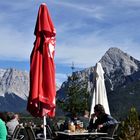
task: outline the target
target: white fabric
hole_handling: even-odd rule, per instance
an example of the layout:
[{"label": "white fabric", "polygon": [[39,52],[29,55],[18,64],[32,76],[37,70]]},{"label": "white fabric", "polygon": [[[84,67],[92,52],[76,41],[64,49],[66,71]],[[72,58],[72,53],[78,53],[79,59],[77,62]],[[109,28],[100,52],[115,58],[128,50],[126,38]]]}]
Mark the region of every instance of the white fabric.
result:
[{"label": "white fabric", "polygon": [[96,104],[100,104],[104,106],[105,110],[106,113],[109,114],[110,114],[110,112],[108,102],[106,91],[104,79],[104,72],[100,62],[99,61],[96,65],[96,71],[95,69],[96,75],[96,87],[94,89],[92,100],[91,104],[91,108],[90,115],[94,113],[94,107]]},{"label": "white fabric", "polygon": [[16,127],[19,123],[17,119],[15,118],[11,120],[6,123],[7,128],[8,130],[8,134],[11,135],[12,135]]}]

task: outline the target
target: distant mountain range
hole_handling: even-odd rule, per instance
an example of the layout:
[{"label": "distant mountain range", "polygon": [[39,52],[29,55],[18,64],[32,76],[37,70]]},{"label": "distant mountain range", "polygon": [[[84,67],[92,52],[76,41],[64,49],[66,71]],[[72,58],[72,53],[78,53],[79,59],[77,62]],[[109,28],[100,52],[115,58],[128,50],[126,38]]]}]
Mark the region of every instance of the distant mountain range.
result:
[{"label": "distant mountain range", "polygon": [[27,99],[29,92],[29,77],[28,72],[16,70],[17,69],[0,69],[0,111],[6,111],[21,112],[26,109],[26,105]]},{"label": "distant mountain range", "polygon": [[[110,48],[101,59],[100,61],[102,65],[105,72],[105,81],[109,103],[110,108],[112,116],[117,116],[117,118],[121,118],[125,116],[130,108],[131,106],[135,106],[140,113],[140,61],[136,59],[124,52],[117,48]],[[0,111],[7,111],[22,112],[26,110],[26,105],[29,92],[29,73],[27,72],[21,71],[14,69],[0,69]],[[94,85],[93,81],[94,73],[94,66],[89,67],[91,68],[87,68],[81,71],[74,72],[73,74],[76,74],[79,78],[80,82],[82,80],[86,80],[88,83],[88,88],[89,92],[94,90],[92,89]],[[57,98],[65,98],[65,95],[64,90],[67,85],[69,81],[68,80],[63,83],[61,87],[57,92]]]}]

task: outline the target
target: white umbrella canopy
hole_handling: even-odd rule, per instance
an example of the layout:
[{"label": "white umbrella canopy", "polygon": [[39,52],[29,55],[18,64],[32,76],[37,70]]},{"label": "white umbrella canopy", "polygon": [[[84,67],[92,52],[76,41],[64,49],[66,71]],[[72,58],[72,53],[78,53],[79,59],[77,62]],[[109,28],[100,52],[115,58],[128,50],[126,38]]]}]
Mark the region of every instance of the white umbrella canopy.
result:
[{"label": "white umbrella canopy", "polygon": [[110,112],[107,96],[106,89],[104,79],[104,72],[102,66],[100,62],[99,61],[96,65],[95,72],[95,83],[94,90],[92,98],[91,106],[90,115],[94,113],[94,107],[96,104],[100,104],[104,106],[105,110],[106,113],[109,114],[110,114]]}]

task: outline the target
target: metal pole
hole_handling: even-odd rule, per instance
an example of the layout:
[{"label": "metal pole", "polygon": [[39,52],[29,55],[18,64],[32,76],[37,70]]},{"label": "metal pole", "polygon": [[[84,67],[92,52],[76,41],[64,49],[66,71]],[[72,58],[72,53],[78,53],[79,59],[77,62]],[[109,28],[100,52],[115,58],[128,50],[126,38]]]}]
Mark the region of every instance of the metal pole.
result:
[{"label": "metal pole", "polygon": [[47,139],[46,132],[46,116],[43,117],[44,121],[44,138]]}]

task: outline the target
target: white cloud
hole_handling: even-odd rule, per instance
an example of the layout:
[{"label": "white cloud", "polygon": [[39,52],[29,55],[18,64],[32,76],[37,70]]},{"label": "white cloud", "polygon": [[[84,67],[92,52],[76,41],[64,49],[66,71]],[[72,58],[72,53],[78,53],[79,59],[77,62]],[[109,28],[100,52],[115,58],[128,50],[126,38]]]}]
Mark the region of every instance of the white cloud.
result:
[{"label": "white cloud", "polygon": [[1,32],[0,37],[1,38],[0,45],[0,59],[5,60],[3,59],[9,60],[13,60],[11,59],[19,61],[20,60],[28,60],[31,52],[31,48],[33,47],[33,38],[27,34],[27,36],[25,33],[19,32],[10,28],[4,28],[0,27]]},{"label": "white cloud", "polygon": [[83,14],[83,12],[85,16],[90,16],[94,17],[98,19],[102,19],[103,13],[100,12],[102,8],[102,6],[99,6],[93,3],[92,4],[90,3],[86,4],[88,3],[84,3],[83,5],[82,1],[79,3],[73,3],[66,1],[68,2],[60,2],[58,3],[57,1],[57,4],[62,5],[65,7],[67,7],[71,9],[76,10],[76,12],[80,12],[78,13]]},{"label": "white cloud", "polygon": [[[138,59],[140,59],[140,56],[135,52],[140,52],[139,43],[132,39],[134,38],[129,34],[129,30],[128,32],[123,32],[122,27],[120,28],[118,28],[118,26],[110,29],[105,30],[101,30],[97,32],[90,33],[78,35],[70,36],[70,37],[66,39],[67,36],[61,40],[62,41],[58,43],[56,47],[56,60],[58,60],[57,62],[64,64],[71,64],[73,61],[76,65],[77,66],[82,68],[87,67],[89,67],[95,65],[96,61],[97,63],[105,53],[110,47],[117,47],[124,51],[128,52],[130,54]],[[134,48],[135,46],[135,50]]]},{"label": "white cloud", "polygon": [[61,61],[58,63],[71,64],[73,61],[78,67],[82,67],[82,68],[91,66],[95,64],[101,57],[105,52],[107,47],[105,42],[102,41],[102,45],[100,42],[101,40],[95,36],[93,35],[94,36],[89,36],[84,38],[80,37],[77,41],[77,38],[70,40],[69,43],[65,44],[59,44],[61,45],[56,48],[56,58],[60,59]]},{"label": "white cloud", "polygon": [[[47,4],[49,7],[57,32],[56,53],[55,58],[57,64],[63,64],[69,66],[73,61],[77,67],[85,68],[94,65],[104,54],[110,47],[117,47],[128,53],[133,56],[140,60],[140,54],[139,56],[140,49],[139,45],[140,31],[139,25],[140,25],[140,0],[107,0],[97,1],[89,0],[87,1],[83,0],[55,1],[48,0]],[[0,10],[0,32],[1,30],[0,39],[0,60],[29,60],[30,54],[33,47],[33,43],[35,38],[33,34],[39,5],[44,0],[33,1],[27,0],[25,1],[14,0],[10,1],[0,1],[0,5],[3,7]],[[65,78],[62,72],[57,75],[57,80]]]}]

